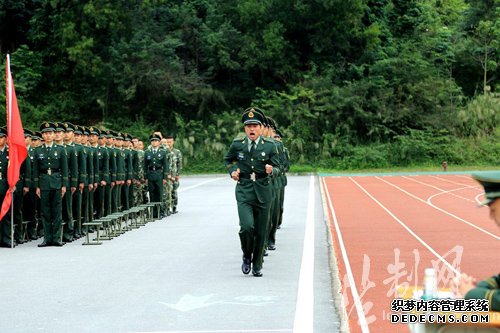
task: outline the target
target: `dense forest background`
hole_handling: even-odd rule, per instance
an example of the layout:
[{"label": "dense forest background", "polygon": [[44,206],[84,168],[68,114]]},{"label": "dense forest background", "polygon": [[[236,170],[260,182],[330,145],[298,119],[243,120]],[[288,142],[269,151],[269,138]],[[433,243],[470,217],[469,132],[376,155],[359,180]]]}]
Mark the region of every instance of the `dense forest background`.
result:
[{"label": "dense forest background", "polygon": [[12,70],[24,126],[35,129],[45,120],[60,120],[121,130],[146,138],[153,129],[177,135],[177,144],[184,153],[187,168],[192,171],[221,171],[221,157],[232,140],[241,131],[240,118],[243,109],[254,104],[278,121],[295,166],[306,165],[312,168],[346,169],[417,165],[440,165],[443,159],[451,165],[498,165],[500,160],[500,96],[499,92],[500,0],[126,0],[0,0],[0,55],[11,54]]}]

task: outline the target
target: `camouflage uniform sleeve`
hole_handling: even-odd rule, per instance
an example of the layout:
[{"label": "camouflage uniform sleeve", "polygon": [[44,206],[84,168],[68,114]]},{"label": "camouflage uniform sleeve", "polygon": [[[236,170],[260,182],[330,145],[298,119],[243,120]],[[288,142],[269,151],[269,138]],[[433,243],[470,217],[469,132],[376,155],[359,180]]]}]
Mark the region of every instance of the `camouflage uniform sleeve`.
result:
[{"label": "camouflage uniform sleeve", "polygon": [[176,172],[176,176],[179,176],[182,170],[182,152],[181,154],[180,150],[176,150],[178,151],[177,159]]}]

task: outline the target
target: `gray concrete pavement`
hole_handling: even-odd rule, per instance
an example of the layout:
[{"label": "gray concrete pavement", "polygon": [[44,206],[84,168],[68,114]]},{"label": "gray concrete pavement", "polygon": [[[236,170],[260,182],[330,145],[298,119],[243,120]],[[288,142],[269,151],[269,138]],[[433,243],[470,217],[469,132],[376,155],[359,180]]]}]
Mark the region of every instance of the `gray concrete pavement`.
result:
[{"label": "gray concrete pavement", "polygon": [[[82,239],[61,247],[36,248],[41,240],[24,244],[13,249],[0,249],[0,332],[294,332],[298,332],[297,323],[303,319],[296,312],[305,228],[308,212],[308,187],[312,177],[290,177],[286,192],[283,228],[277,231],[277,251],[271,251],[264,264],[262,278],[241,274],[241,252],[239,248],[237,211],[234,196],[234,182],[227,176],[207,176],[203,177],[182,177],[179,197],[179,213],[127,233],[100,246],[81,246]],[[330,249],[318,184],[316,179],[314,211],[314,259],[314,306],[311,310],[314,332],[338,332],[340,327],[338,313],[334,305],[330,269]]]}]

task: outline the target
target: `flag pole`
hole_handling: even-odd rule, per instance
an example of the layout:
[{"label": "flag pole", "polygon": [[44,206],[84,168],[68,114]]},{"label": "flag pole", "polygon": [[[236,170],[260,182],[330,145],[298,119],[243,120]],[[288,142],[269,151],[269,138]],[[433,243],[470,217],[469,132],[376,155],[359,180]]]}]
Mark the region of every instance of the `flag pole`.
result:
[{"label": "flag pole", "polygon": [[[11,125],[11,119],[12,117],[10,113],[12,109],[12,87],[10,71],[10,56],[11,55],[7,54],[7,65],[8,71],[7,80],[10,80],[7,82],[8,92],[8,103],[7,112],[8,120],[7,129],[9,129],[10,131]],[[11,248],[15,247],[14,246],[14,237],[13,216],[13,199],[11,202]],[[11,198],[12,196],[12,191],[9,187],[9,189],[11,192]]]}]

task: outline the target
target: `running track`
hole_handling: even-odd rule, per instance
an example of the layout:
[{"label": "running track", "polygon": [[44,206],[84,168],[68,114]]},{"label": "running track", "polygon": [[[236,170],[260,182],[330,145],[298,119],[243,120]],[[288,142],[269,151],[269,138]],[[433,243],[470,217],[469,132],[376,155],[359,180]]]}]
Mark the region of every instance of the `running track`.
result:
[{"label": "running track", "polygon": [[488,277],[497,273],[500,266],[500,231],[488,216],[488,208],[476,206],[483,198],[483,188],[467,174],[437,174],[401,175],[336,176],[323,175],[320,179],[329,218],[335,253],[337,259],[345,309],[351,332],[410,332],[405,324],[395,325],[388,321],[391,300],[396,297],[395,285],[423,285],[424,268],[435,267],[439,273],[439,288],[451,287],[450,280],[457,272],[465,272],[478,278]]}]

